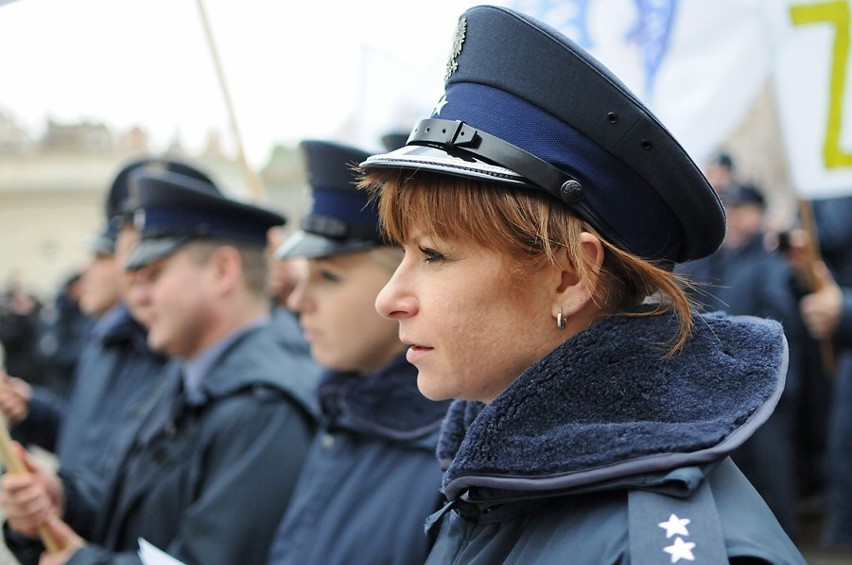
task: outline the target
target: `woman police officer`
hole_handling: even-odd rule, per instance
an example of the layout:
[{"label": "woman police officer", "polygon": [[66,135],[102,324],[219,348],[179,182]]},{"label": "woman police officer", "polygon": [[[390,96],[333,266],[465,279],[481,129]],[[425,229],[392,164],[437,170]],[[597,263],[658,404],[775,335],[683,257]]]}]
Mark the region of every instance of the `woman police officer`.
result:
[{"label": "woman police officer", "polygon": [[744,562],[799,563],[804,561],[762,501],[727,456],[768,418],[783,389],[787,346],[779,324],[759,319],[694,314],[672,271],[673,264],[708,255],[722,242],[725,215],[716,195],[694,163],[660,123],[609,71],[561,34],[524,15],[502,8],[482,6],[468,10],[461,18],[447,70],[445,90],[430,119],[417,123],[404,148],[366,159],[362,184],[375,192],[387,234],[404,246],[404,259],[375,302],[380,314],[399,323],[399,336],[408,346],[407,359],[418,368],[418,387],[429,399],[456,399],[445,418],[438,448],[447,505],[428,520],[437,540],[427,563],[565,563]]}]

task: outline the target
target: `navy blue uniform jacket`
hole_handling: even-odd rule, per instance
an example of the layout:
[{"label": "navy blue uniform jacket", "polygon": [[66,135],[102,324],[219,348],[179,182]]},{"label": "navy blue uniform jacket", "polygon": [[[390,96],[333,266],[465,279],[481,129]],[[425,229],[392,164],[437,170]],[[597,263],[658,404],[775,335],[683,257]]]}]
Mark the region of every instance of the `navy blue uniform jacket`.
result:
[{"label": "navy blue uniform jacket", "polygon": [[[137,541],[140,536],[187,564],[207,565],[263,562],[276,527],[289,501],[314,430],[313,399],[315,369],[308,358],[290,355],[278,345],[267,325],[249,330],[227,347],[203,379],[193,400],[178,404],[170,417],[152,431],[145,425],[130,452],[100,514],[99,538],[105,547],[87,546],[76,553],[68,563],[138,563]],[[155,409],[150,416],[156,420],[161,412]]]},{"label": "navy blue uniform jacket", "polygon": [[292,503],[276,535],[268,562],[277,565],[340,565],[356,563],[398,565],[423,563],[430,545],[423,528],[424,519],[440,506],[440,469],[434,456],[440,425],[449,403],[429,401],[419,393],[416,383],[417,370],[400,356],[383,368],[368,375],[332,373],[326,376],[319,390],[322,413],[322,422],[301,475]]},{"label": "navy blue uniform jacket", "polygon": [[[706,557],[713,547],[732,561],[748,557],[775,565],[805,562],[762,500],[726,456],[767,419],[782,393],[786,363],[786,343],[779,323],[752,318],[697,316],[692,337],[682,352],[666,358],[677,323],[670,315],[638,317],[616,316],[604,318],[564,343],[518,377],[512,385],[487,406],[474,402],[454,402],[444,423],[438,452],[446,469],[442,484],[449,504],[429,519],[438,537],[427,564],[636,563],[631,544],[630,514],[630,492],[637,489],[659,494],[663,504],[640,523],[648,529],[641,540],[650,546],[651,563],[720,562]],[[689,502],[709,483],[710,499],[722,531],[714,546]],[[666,500],[685,501],[687,507],[669,511]]]}]

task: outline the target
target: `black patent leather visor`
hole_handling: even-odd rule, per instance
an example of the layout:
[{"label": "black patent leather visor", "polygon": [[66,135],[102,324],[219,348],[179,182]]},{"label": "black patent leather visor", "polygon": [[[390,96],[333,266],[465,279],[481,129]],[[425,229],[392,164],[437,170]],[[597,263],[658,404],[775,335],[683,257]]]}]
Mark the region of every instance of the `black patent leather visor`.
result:
[{"label": "black patent leather visor", "polygon": [[383,245],[375,240],[349,239],[334,239],[302,230],[294,233],[277,249],[274,255],[277,260],[300,257],[309,259],[313,258],[328,257],[367,251]]}]

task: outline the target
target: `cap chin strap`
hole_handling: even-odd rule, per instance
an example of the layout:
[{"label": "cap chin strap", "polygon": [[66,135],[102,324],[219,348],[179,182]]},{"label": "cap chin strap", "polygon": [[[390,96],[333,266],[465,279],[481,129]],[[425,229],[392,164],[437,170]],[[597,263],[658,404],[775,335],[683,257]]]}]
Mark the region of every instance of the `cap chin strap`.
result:
[{"label": "cap chin strap", "polygon": [[509,169],[517,173],[557,198],[563,200],[561,191],[564,183],[575,180],[559,169],[531,154],[497,137],[472,127],[462,121],[439,119],[424,119],[417,123],[409,136],[407,144],[437,146],[443,148],[458,148]]},{"label": "cap chin strap", "polygon": [[370,226],[351,224],[334,217],[311,215],[303,218],[300,224],[301,230],[334,239],[360,239],[381,242],[383,241],[375,226]]},{"label": "cap chin strap", "polygon": [[469,153],[510,170],[525,178],[534,187],[543,190],[566,204],[582,218],[590,223],[615,245],[626,250],[632,249],[590,206],[584,197],[582,184],[560,169],[526,151],[495,136],[472,127],[462,121],[430,118],[421,120],[416,124],[407,141],[407,145],[419,145],[432,146],[444,149],[454,149]]}]

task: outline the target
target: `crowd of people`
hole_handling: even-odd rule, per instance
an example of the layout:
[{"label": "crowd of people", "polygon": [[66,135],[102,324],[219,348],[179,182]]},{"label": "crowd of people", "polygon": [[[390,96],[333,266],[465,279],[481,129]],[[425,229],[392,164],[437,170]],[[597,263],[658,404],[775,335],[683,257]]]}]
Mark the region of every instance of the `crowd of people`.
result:
[{"label": "crowd of people", "polygon": [[14,279],[10,280],[0,298],[0,341],[6,370],[29,383],[47,387],[63,398],[69,395],[74,371],[83,340],[92,318],[81,309],[80,298],[81,274],[75,271],[62,282],[54,297],[45,304],[34,293],[28,292]]},{"label": "crowd of people", "polygon": [[[6,473],[0,481],[5,543],[22,564],[145,563],[159,550],[186,564],[511,563],[802,563],[803,500],[824,508],[821,544],[852,548],[852,352],[852,227],[852,200],[813,205],[819,234],[800,229],[768,233],[765,194],[737,178],[730,155],[722,155],[702,172],[653,114],[605,68],[563,35],[514,10],[481,5],[462,14],[440,102],[406,136],[386,135],[387,152],[377,155],[330,140],[304,140],[300,145],[311,190],[311,209],[288,234],[285,214],[224,196],[216,180],[199,165],[170,155],[143,156],[122,164],[106,190],[103,220],[82,273],[65,282],[53,305],[41,306],[14,288],[2,305],[2,340],[6,353],[0,403],[27,473]],[[30,445],[56,454],[56,471],[32,456]],[[812,251],[818,239],[826,263],[815,262]]]},{"label": "crowd of people", "polygon": [[799,203],[799,216],[781,231],[768,218],[768,198],[758,186],[739,179],[732,156],[722,151],[707,166],[707,172],[724,205],[727,221],[726,236],[719,250],[705,258],[680,265],[675,271],[688,277],[694,301],[701,310],[765,317],[781,321],[788,342],[789,358],[785,390],[771,419],[732,457],[764,497],[787,532],[796,539],[816,535],[826,547],[850,547],[852,519],[848,510],[852,494],[849,484],[848,455],[852,443],[846,406],[850,398],[844,382],[849,379],[846,357],[843,292],[836,280],[848,280],[844,258],[852,241],[852,232],[841,218],[852,211],[846,197]]}]

